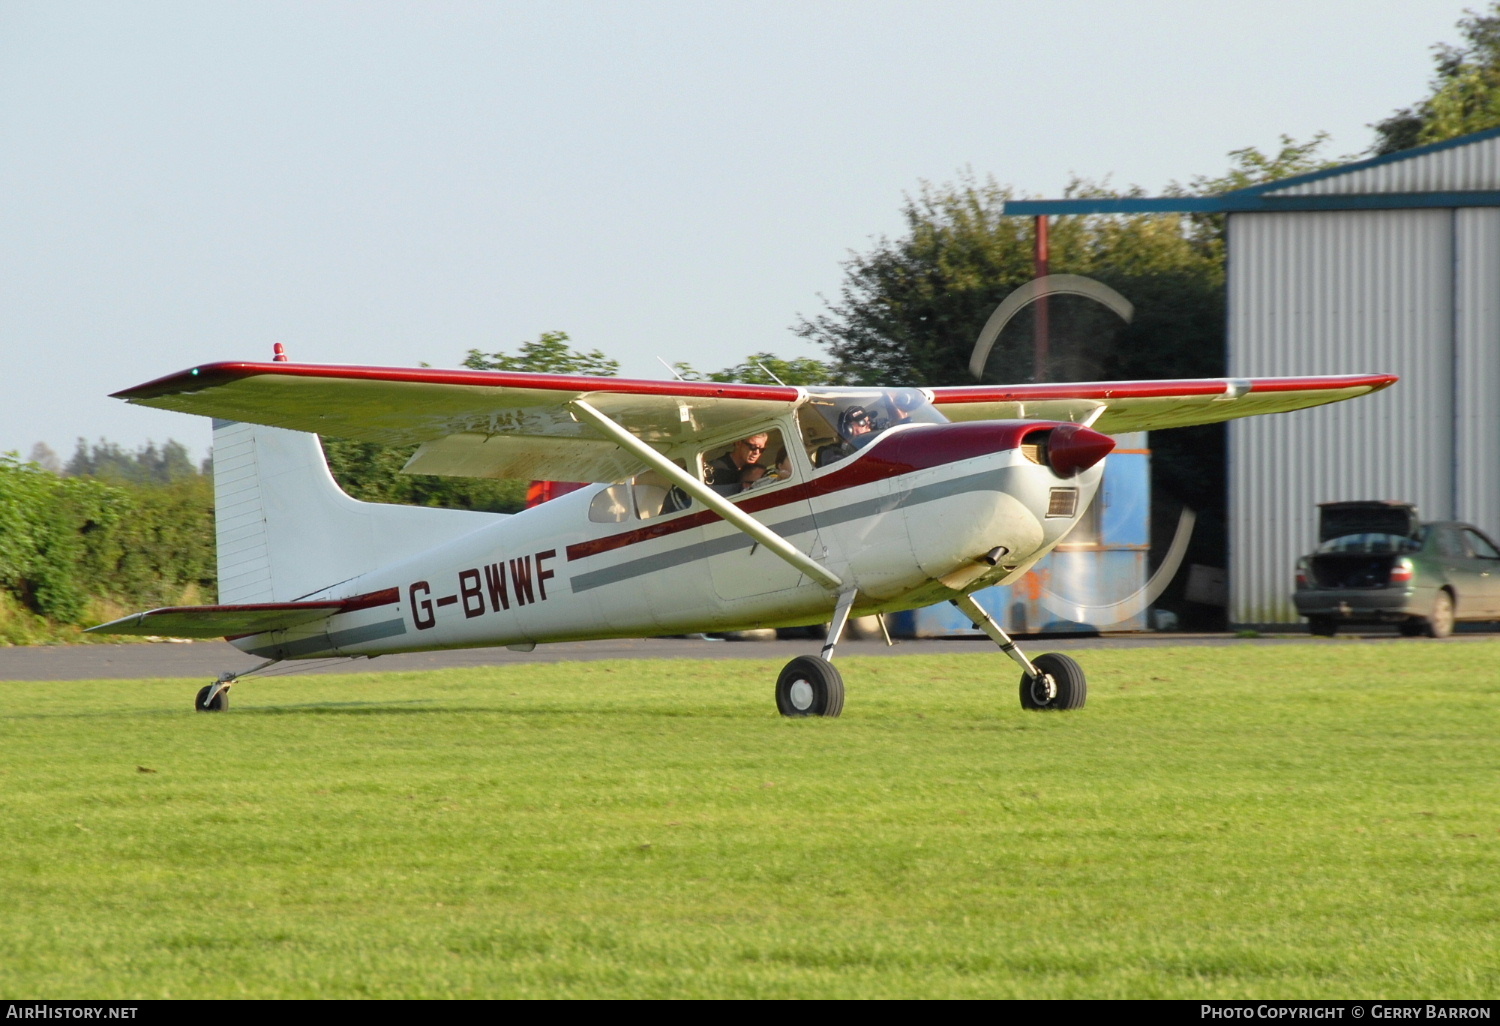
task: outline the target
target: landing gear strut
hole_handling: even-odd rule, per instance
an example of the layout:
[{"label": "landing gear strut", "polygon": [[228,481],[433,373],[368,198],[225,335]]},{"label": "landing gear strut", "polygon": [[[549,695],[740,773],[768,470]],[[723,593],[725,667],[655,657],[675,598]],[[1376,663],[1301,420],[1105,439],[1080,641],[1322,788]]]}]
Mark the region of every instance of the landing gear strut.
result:
[{"label": "landing gear strut", "polygon": [[993,618],[968,595],[951,600],[977,627],[985,632],[1023,671],[1020,686],[1020,701],[1023,708],[1030,710],[1069,710],[1081,708],[1085,704],[1087,691],[1085,675],[1077,662],[1068,656],[1050,652],[1030,661]]},{"label": "landing gear strut", "polygon": [[227,711],[229,707],[229,696],[228,691],[239,675],[232,673],[223,673],[215,683],[203,687],[197,694],[195,701],[195,709],[200,712],[218,712]]},{"label": "landing gear strut", "polygon": [[856,593],[853,588],[839,596],[831,625],[820,656],[801,656],[794,659],[781,670],[776,687],[776,704],[781,715],[794,718],[813,716],[838,717],[842,711],[844,700],[844,687],[841,675],[832,663],[834,650],[846,626]]},{"label": "landing gear strut", "polygon": [[229,709],[229,689],[239,680],[266,669],[280,660],[272,658],[245,671],[222,673],[216,681],[200,689],[195,697],[194,708],[200,712],[223,712]]}]

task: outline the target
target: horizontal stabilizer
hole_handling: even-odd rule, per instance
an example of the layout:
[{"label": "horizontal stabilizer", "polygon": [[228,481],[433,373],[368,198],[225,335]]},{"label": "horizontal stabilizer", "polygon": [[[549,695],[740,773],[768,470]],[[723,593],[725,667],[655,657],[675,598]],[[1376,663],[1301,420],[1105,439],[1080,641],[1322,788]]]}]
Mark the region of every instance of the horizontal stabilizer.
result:
[{"label": "horizontal stabilizer", "polygon": [[393,588],[386,591],[349,599],[305,602],[167,607],[133,614],[89,629],[88,633],[204,638],[236,637],[289,628],[312,622],[334,614],[398,601],[397,590]]}]

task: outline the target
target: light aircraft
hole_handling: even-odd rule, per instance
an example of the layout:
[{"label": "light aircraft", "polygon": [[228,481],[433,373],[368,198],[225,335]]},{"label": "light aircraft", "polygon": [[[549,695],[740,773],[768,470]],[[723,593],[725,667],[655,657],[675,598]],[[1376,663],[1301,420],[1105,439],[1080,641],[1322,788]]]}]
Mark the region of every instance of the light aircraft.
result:
[{"label": "light aircraft", "polygon": [[[263,663],[243,673],[227,673],[197,693],[196,709],[225,710],[234,681],[282,661],[501,645],[524,651],[551,642],[832,623],[820,655],[793,658],[776,680],[775,703],[785,716],[838,716],[844,704],[844,682],[831,661],[848,618],[952,601],[1020,667],[1020,703],[1027,709],[1076,709],[1086,701],[1086,677],[1074,659],[1054,653],[1028,659],[970,594],[1016,580],[1066,536],[1094,499],[1115,432],[1155,430],[1300,409],[1375,392],[1397,380],[1386,375],[902,388],[796,387],[293,363],[278,348],[275,361],[204,364],[115,394],[131,403],[213,417],[219,605],[154,609],[92,628],[105,633],[225,638]],[[330,474],[317,434],[420,446],[404,469],[411,473],[599,482],[514,515],[357,502],[341,491]],[[760,436],[767,476],[749,487],[714,477],[726,453]]]}]

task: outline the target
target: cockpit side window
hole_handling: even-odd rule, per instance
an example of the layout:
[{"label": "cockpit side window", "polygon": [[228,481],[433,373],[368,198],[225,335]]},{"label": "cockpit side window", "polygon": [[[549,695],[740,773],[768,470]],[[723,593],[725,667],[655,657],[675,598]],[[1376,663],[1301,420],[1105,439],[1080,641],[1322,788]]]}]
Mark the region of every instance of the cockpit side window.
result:
[{"label": "cockpit side window", "polygon": [[719,494],[730,497],[792,479],[794,473],[783,433],[778,429],[767,429],[715,447],[702,453],[705,483]]}]

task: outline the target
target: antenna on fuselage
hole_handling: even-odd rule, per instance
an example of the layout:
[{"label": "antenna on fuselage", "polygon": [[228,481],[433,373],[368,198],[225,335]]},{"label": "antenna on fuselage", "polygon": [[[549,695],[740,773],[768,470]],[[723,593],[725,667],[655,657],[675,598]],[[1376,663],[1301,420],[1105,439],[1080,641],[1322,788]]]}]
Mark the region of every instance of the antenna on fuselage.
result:
[{"label": "antenna on fuselage", "polygon": [[779,385],[786,386],[784,382],[760,361],[754,360],[752,362],[770,377]]},{"label": "antenna on fuselage", "polygon": [[676,369],[676,368],[669,364],[663,359],[661,357],[657,356],[658,361],[662,363],[665,368],[679,381],[685,382],[686,380]]}]

